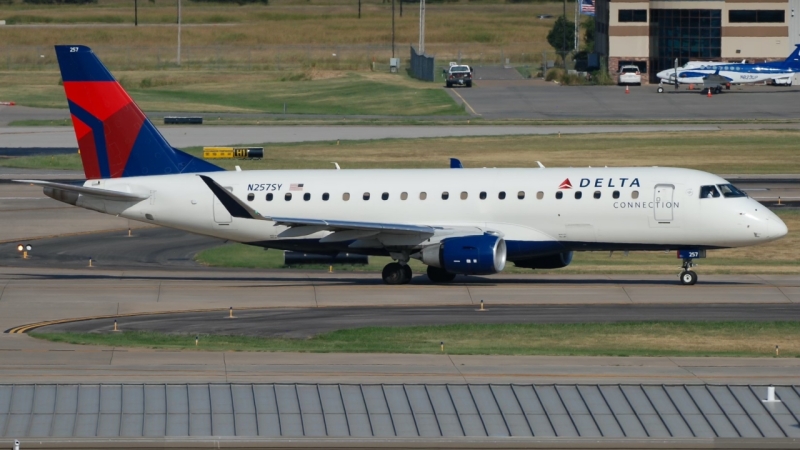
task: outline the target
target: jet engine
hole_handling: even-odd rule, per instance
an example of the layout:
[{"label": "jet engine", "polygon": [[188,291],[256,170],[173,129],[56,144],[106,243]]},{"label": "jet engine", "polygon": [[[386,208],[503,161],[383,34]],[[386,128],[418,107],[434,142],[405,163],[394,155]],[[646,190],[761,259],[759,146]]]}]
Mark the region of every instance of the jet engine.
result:
[{"label": "jet engine", "polygon": [[571,263],[573,256],[573,252],[565,252],[544,256],[515,261],[514,262],[515,266],[518,267],[536,269],[553,269],[565,267]]},{"label": "jet engine", "polygon": [[443,239],[441,243],[427,247],[414,256],[421,260],[425,264],[443,269],[451,274],[486,275],[500,272],[505,268],[507,252],[505,241],[500,237],[487,234],[477,236],[467,236]]}]

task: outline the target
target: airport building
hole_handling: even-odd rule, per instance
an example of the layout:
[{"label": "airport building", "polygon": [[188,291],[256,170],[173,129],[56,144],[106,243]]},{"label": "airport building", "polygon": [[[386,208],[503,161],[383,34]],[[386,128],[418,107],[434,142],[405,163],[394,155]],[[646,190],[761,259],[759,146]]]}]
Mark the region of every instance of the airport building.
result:
[{"label": "airport building", "polygon": [[622,65],[634,64],[639,66],[645,80],[655,81],[655,73],[673,67],[676,57],[681,65],[689,61],[766,61],[786,58],[800,41],[800,0],[665,0],[653,1],[631,0],[596,0],[596,28],[595,51],[607,58],[609,72],[615,76]]}]

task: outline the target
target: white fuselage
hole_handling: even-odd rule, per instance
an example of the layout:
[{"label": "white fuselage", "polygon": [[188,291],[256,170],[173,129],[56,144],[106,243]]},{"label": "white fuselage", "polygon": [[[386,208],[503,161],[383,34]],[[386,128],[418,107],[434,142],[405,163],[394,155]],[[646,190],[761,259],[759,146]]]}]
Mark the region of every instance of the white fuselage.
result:
[{"label": "white fuselage", "polygon": [[[641,250],[738,247],[762,243],[786,235],[786,227],[776,215],[751,198],[699,198],[701,186],[727,184],[723,178],[707,173],[688,169],[631,167],[627,168],[483,169],[357,170],[302,170],[219,172],[206,174],[263,216],[420,225],[450,229],[445,234],[432,237],[383,233],[359,239],[358,235],[343,244],[352,251],[383,255],[387,248],[419,248],[459,232],[494,232],[509,242],[509,260],[529,256],[554,245],[565,250]],[[126,202],[79,199],[77,205],[111,214],[206,235],[268,247],[313,249],[330,231],[322,230],[291,234],[285,226],[275,226],[274,221],[233,218],[195,173],[87,181],[85,186],[150,195],[147,200]],[[572,188],[560,188],[568,179]]]},{"label": "white fuselage", "polygon": [[715,63],[704,65],[697,65],[684,68],[663,70],[656,75],[661,81],[670,84],[674,84],[676,80],[681,84],[704,84],[704,77],[716,74],[722,76],[732,84],[756,83],[774,80],[779,83],[790,84],[795,71],[787,68],[764,66],[759,66],[748,64],[735,64]]}]

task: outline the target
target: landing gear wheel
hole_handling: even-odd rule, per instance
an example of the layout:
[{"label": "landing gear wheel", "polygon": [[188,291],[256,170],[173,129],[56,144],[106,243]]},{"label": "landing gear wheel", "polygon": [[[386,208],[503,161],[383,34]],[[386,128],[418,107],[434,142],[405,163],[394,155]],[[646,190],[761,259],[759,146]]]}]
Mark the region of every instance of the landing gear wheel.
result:
[{"label": "landing gear wheel", "polygon": [[659,93],[663,93],[664,92],[664,88],[661,86],[660,85],[657,89],[658,94]]},{"label": "landing gear wheel", "polygon": [[722,93],[722,87],[718,87],[716,88],[715,89],[715,94],[719,95],[720,94]]},{"label": "landing gear wheel", "polygon": [[680,283],[683,285],[694,285],[697,281],[698,277],[695,271],[687,270],[680,273]]},{"label": "landing gear wheel", "polygon": [[411,280],[413,276],[412,270],[411,270],[410,266],[406,264],[407,265],[402,265],[403,271],[403,276],[404,276],[402,284],[408,284]]},{"label": "landing gear wheel", "polygon": [[453,281],[455,278],[456,274],[450,273],[443,269],[432,266],[427,266],[427,275],[430,280],[435,283],[445,283]]},{"label": "landing gear wheel", "polygon": [[384,282],[389,285],[395,285],[404,284],[406,276],[406,272],[403,265],[394,262],[386,265],[382,272],[382,277]]}]

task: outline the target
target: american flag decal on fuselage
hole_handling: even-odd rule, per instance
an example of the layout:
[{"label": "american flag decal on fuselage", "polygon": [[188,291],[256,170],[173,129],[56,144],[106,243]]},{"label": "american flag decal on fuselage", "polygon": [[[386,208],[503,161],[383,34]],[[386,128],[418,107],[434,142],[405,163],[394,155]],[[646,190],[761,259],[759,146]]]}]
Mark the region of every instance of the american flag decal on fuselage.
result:
[{"label": "american flag decal on fuselage", "polygon": [[302,183],[294,183],[290,184],[290,191],[303,191],[304,184]]}]

